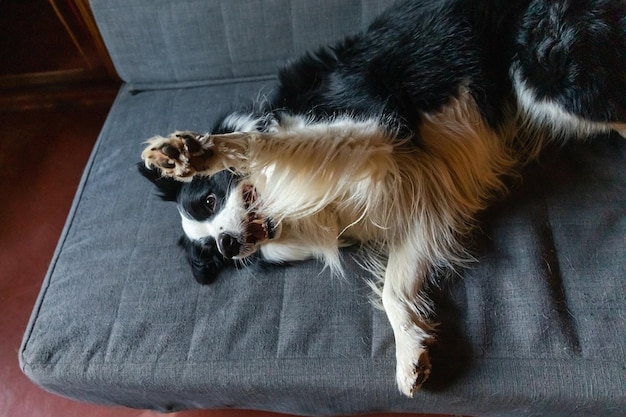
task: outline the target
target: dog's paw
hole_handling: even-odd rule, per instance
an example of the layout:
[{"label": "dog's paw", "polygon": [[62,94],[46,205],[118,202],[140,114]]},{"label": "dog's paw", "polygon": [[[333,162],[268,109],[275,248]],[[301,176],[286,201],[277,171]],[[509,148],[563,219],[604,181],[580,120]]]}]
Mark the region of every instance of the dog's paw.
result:
[{"label": "dog's paw", "polygon": [[213,150],[204,146],[206,137],[197,133],[191,132],[176,132],[166,137],[157,137],[150,139],[147,143],[148,145],[142,153],[142,158],[148,168],[156,167],[161,171],[163,175],[177,178],[183,180],[190,180],[197,173],[205,169],[206,161],[212,158],[213,154]]},{"label": "dog's paw", "polygon": [[397,359],[396,378],[399,390],[407,397],[413,397],[414,394],[429,377],[431,370],[430,358],[426,349],[415,349],[410,352],[398,352]]},{"label": "dog's paw", "polygon": [[194,175],[211,175],[223,170],[245,171],[248,158],[247,153],[249,141],[255,137],[252,133],[238,132],[214,135],[203,135],[192,132],[176,132],[166,137],[156,137],[147,141],[148,145],[141,154],[147,168],[157,167],[163,175],[173,177],[182,181],[190,181]]}]

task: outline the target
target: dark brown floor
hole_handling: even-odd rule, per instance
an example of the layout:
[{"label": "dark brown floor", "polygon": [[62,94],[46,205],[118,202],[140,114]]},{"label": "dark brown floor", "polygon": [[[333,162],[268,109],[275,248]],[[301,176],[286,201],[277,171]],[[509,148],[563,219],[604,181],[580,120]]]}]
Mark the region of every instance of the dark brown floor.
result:
[{"label": "dark brown floor", "polygon": [[[50,109],[32,109],[17,111],[0,111],[0,336],[0,417],[96,417],[100,416],[133,417],[158,416],[155,412],[83,404],[47,393],[30,382],[20,371],[17,358],[20,342],[43,278],[54,250],[82,172],[110,106],[110,101],[102,100],[94,104],[87,101],[87,105]],[[219,411],[195,411],[172,414],[181,417],[270,417],[279,415],[262,412]]]}]

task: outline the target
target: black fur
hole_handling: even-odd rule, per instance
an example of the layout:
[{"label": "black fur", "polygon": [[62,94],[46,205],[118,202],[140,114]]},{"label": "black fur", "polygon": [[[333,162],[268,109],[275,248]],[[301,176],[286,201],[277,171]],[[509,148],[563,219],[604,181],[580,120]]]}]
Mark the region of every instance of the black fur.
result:
[{"label": "black fur", "polygon": [[176,202],[179,193],[183,185],[184,184],[170,177],[164,177],[158,169],[154,168],[150,169],[146,167],[144,163],[141,162],[137,164],[137,168],[141,175],[153,183],[156,187],[158,197],[164,201],[171,201]]},{"label": "black fur", "polygon": [[[197,220],[209,219],[217,211],[227,197],[228,192],[236,178],[225,172],[220,173],[210,178],[206,177],[196,177],[191,182],[185,183],[177,181],[169,177],[163,177],[158,170],[146,168],[142,163],[137,165],[141,174],[155,185],[160,198],[165,201],[173,201],[177,203],[180,211]],[[183,235],[178,242],[183,249],[195,280],[201,284],[209,284],[213,282],[224,268],[236,264],[233,260],[224,258],[220,253],[214,239],[208,239],[200,241],[192,240]],[[206,205],[206,197],[213,194],[217,197],[216,206],[210,209]]]},{"label": "black fur", "polygon": [[185,250],[187,261],[191,267],[192,273],[196,281],[201,284],[206,285],[213,283],[223,269],[235,263],[232,260],[224,258],[218,250],[215,240],[201,242],[193,241],[183,235],[179,240],[179,245]]},{"label": "black fur", "polygon": [[[330,47],[323,47],[292,62],[279,72],[275,94],[251,108],[237,111],[258,119],[255,129],[263,131],[290,114],[306,115],[314,119],[324,119],[341,115],[376,118],[383,124],[411,137],[416,146],[421,146],[418,132],[421,114],[439,109],[458,93],[460,85],[468,88],[490,127],[497,128],[507,116],[507,109],[515,104],[511,68],[517,68],[539,99],[549,99],[575,115],[591,121],[613,122],[626,120],[626,0],[418,0],[399,3],[377,18],[365,32],[347,38]],[[144,169],[142,173],[156,185],[163,199],[176,201],[184,212],[202,217],[201,199],[213,189],[219,189],[218,183],[207,179],[195,180],[188,184],[176,183]],[[215,242],[193,242],[183,239],[196,280],[209,283],[229,261],[224,261],[214,249]],[[228,113],[215,126],[213,133],[227,133],[235,129],[226,122]]]},{"label": "black fur", "polygon": [[516,40],[516,62],[519,66],[525,79],[534,87],[539,98],[553,100],[571,112],[588,120],[602,122],[626,121],[626,0],[566,0],[556,1],[534,0],[524,15]]},{"label": "black fur", "polygon": [[332,47],[321,48],[315,53],[310,53],[281,70],[279,74],[279,89],[271,104],[275,109],[285,109],[289,112],[308,114],[321,118],[343,113],[359,116],[378,117],[414,134],[420,122],[420,113],[437,110],[458,93],[459,86],[466,82],[491,125],[497,125],[501,117],[502,103],[510,94],[510,83],[507,72],[512,52],[513,33],[519,17],[519,11],[528,1],[426,1],[406,2],[392,8],[375,20],[366,32],[346,39]]}]

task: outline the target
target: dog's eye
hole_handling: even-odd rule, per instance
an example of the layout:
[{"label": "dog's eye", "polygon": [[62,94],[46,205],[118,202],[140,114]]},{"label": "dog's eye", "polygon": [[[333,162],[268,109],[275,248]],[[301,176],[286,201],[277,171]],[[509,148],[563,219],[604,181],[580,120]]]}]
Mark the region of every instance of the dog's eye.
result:
[{"label": "dog's eye", "polygon": [[210,213],[214,212],[216,205],[216,196],[213,194],[209,194],[211,195],[208,195],[205,201],[205,206],[208,210]]}]

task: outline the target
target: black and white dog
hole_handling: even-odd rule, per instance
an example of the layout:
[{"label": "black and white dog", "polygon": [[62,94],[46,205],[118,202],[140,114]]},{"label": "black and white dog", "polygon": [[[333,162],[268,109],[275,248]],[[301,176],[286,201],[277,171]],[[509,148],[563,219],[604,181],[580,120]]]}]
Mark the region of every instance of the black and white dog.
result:
[{"label": "black and white dog", "polygon": [[210,282],[225,264],[257,254],[272,263],[317,258],[340,274],[339,247],[353,243],[364,246],[369,256],[368,267],[381,278],[380,295],[396,339],[396,381],[402,393],[410,397],[431,372],[427,347],[433,338],[434,326],[430,321],[432,305],[423,289],[442,270],[463,266],[471,258],[462,241],[474,225],[475,215],[505,188],[502,180],[524,161],[536,154],[548,140],[574,139],[612,130],[626,131],[626,0],[416,0],[397,4],[373,22],[367,31],[305,56],[282,69],[274,96],[249,108],[235,111],[223,118],[211,133],[176,132],[169,136],[152,138],[143,153],[143,173],[157,185],[165,199],[177,201],[185,234],[183,241],[197,281]]}]

